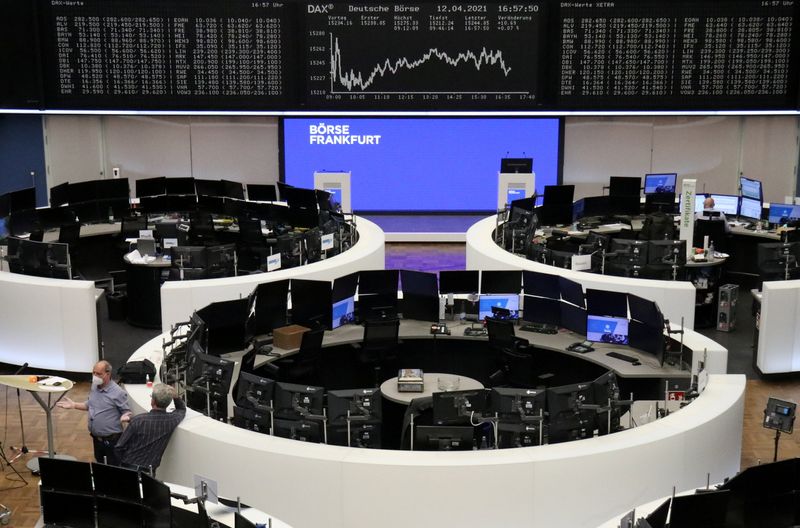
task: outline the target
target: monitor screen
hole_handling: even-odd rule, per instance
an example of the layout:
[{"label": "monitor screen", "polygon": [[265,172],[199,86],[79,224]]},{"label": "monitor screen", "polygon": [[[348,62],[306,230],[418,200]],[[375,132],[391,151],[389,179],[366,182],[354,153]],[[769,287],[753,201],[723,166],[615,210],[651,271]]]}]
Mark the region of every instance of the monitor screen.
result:
[{"label": "monitor screen", "polygon": [[533,158],[501,158],[500,173],[533,173]]},{"label": "monitor screen", "polygon": [[277,196],[275,186],[270,184],[247,184],[247,192],[248,200],[253,201],[277,201]]},{"label": "monitor screen", "polygon": [[628,313],[627,300],[627,293],[591,289],[587,289],[586,294],[587,312],[592,315],[601,315],[627,318]]},{"label": "monitor screen", "polygon": [[489,295],[480,295],[478,320],[483,320],[487,317],[493,317],[492,307],[505,309],[510,311],[510,318],[517,318],[519,309],[519,294],[509,294],[505,295],[499,294],[493,294]]},{"label": "monitor screen", "polygon": [[435,273],[431,273],[405,270],[400,270],[400,278],[401,288],[404,295],[409,294],[416,295],[438,297],[438,292],[437,277]]},{"label": "monitor screen", "polygon": [[275,417],[291,420],[318,417],[323,414],[324,388],[320,387],[295,384],[283,382],[277,382],[275,388],[274,405]]},{"label": "monitor screen", "polygon": [[50,188],[50,205],[54,207],[65,204],[69,202],[69,190],[68,192],[69,183],[64,183]]},{"label": "monitor screen", "polygon": [[[711,194],[709,196],[714,199],[715,204],[713,210],[722,212],[726,215],[738,215],[739,198],[735,195]],[[706,196],[702,194],[695,196],[695,212],[699,213],[704,210],[704,203]]]},{"label": "monitor screen", "polygon": [[530,322],[550,324],[561,326],[560,300],[543,297],[539,297],[524,295],[523,320]]},{"label": "monitor screen", "polygon": [[332,323],[331,328],[334,329],[346,324],[351,324],[355,322],[355,301],[354,297],[349,297],[340,301],[334,302],[332,306]]},{"label": "monitor screen", "polygon": [[335,279],[333,280],[332,297],[333,303],[356,295],[359,273],[355,272]]},{"label": "monitor screen", "polygon": [[220,180],[222,186],[223,196],[229,198],[240,200],[244,200],[244,188],[242,184],[243,183],[226,180]]},{"label": "monitor screen", "polygon": [[566,206],[571,206],[573,202],[575,185],[549,185],[544,187],[543,205]]},{"label": "monitor screen", "polygon": [[592,315],[587,315],[587,339],[591,341],[621,345],[628,345],[628,319],[621,317],[612,317]]},{"label": "monitor screen", "polygon": [[586,335],[587,323],[586,309],[562,301],[560,304],[560,312],[561,326],[577,334]]},{"label": "monitor screen", "polygon": [[292,279],[291,283],[292,323],[312,328],[319,326],[331,328],[331,322],[329,318],[331,314],[332,298],[331,283],[327,281],[321,281],[301,279]]},{"label": "monitor screen", "polygon": [[240,372],[237,386],[237,390],[235,403],[239,407],[250,409],[263,412],[269,412],[274,395],[274,381],[248,372]]},{"label": "monitor screen", "polygon": [[382,414],[382,400],[380,390],[376,388],[365,388],[361,389],[330,390],[327,394],[328,409],[327,416],[329,423],[334,424],[346,423],[349,419],[353,422],[365,420],[380,421]]},{"label": "monitor screen", "polygon": [[404,319],[412,319],[422,321],[435,322],[439,322],[439,303],[440,299],[438,295],[436,296],[407,294],[403,296],[401,310]]},{"label": "monitor screen", "polygon": [[479,289],[479,271],[475,270],[461,270],[457,271],[440,271],[439,276],[439,290],[440,294],[469,294],[478,293]]},{"label": "monitor screen", "polygon": [[195,182],[193,177],[178,177],[176,178],[166,178],[166,190],[167,194],[176,195],[191,195],[196,193],[195,188]]},{"label": "monitor screen", "polygon": [[543,273],[533,271],[523,270],[523,278],[524,294],[553,299],[560,299],[560,292],[559,279],[558,275]]},{"label": "monitor screen", "polygon": [[761,200],[744,197],[741,198],[739,216],[757,220],[761,219],[762,209],[762,204]]},{"label": "monitor screen", "polygon": [[611,176],[609,182],[609,196],[615,197],[622,196],[640,196],[641,192],[641,177]]},{"label": "monitor screen", "polygon": [[800,220],[800,205],[771,203],[769,208],[768,221],[774,224],[782,224],[795,221]]},{"label": "monitor screen", "polygon": [[632,294],[628,294],[628,301],[630,309],[631,319],[639,321],[652,328],[661,330],[664,326],[663,317],[657,305],[654,301],[639,297]]},{"label": "monitor screen", "polygon": [[485,271],[481,272],[481,293],[495,294],[500,293],[517,293],[521,292],[522,274],[520,270],[505,270],[501,271]]},{"label": "monitor screen", "polygon": [[140,198],[144,197],[162,195],[166,194],[166,178],[162,176],[162,177],[149,178],[136,180],[135,190],[136,188],[136,196]]},{"label": "monitor screen", "polygon": [[585,308],[585,299],[582,286],[581,284],[563,277],[559,277],[559,282],[561,297],[564,301],[577,306],[581,308]]},{"label": "monitor screen", "polygon": [[433,421],[435,425],[457,425],[461,424],[466,425],[470,423],[473,413],[482,414],[486,407],[488,399],[488,392],[484,389],[476,389],[472,390],[466,390],[442,392],[434,392],[432,396],[433,416]]},{"label": "monitor screen", "polygon": [[761,181],[744,177],[740,177],[741,196],[761,201],[763,198],[763,193]]},{"label": "monitor screen", "polygon": [[[313,187],[313,172],[323,170],[348,170],[358,179],[358,185],[353,187],[352,209],[356,211],[372,210],[391,211],[410,210],[447,211],[492,211],[496,210],[498,160],[504,152],[520,152],[536,161],[536,193],[541,194],[545,185],[557,183],[559,150],[559,118],[542,118],[494,119],[490,118],[384,118],[335,118],[325,119],[287,118],[283,120],[283,169],[286,183],[301,187]],[[430,176],[432,169],[458,175],[458,185],[448,185],[445,193],[432,183]]]},{"label": "monitor screen", "polygon": [[677,178],[677,173],[661,173],[657,174],[645,174],[644,194],[663,193],[674,193],[676,188]]},{"label": "monitor screen", "polygon": [[398,270],[370,270],[360,272],[359,281],[359,294],[371,294],[396,295],[398,290],[398,286],[399,274]]},{"label": "monitor screen", "polygon": [[200,196],[207,196],[218,197],[223,196],[223,190],[221,180],[212,180],[194,179],[196,194]]},{"label": "monitor screen", "polygon": [[472,450],[474,443],[474,430],[472,426],[427,426],[421,425],[414,428],[414,450],[429,451],[443,451]]}]

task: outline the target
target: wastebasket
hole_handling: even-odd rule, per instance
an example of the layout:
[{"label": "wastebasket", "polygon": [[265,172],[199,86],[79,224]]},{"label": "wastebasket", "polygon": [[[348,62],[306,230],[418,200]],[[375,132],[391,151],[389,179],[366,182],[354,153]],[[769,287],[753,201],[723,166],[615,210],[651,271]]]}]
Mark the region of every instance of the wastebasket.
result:
[{"label": "wastebasket", "polygon": [[127,316],[127,295],[122,292],[114,292],[106,295],[109,320],[125,320]]}]

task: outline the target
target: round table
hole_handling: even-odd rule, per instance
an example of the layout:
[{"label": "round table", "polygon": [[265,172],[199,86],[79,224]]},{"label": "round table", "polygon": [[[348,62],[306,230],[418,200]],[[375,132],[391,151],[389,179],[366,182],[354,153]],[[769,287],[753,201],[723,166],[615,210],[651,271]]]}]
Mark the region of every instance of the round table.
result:
[{"label": "round table", "polygon": [[429,397],[435,392],[441,392],[438,387],[439,380],[441,379],[451,385],[458,379],[459,380],[458,387],[452,390],[471,390],[482,389],[485,387],[478,381],[468,377],[442,373],[426,373],[423,374],[424,391],[420,392],[400,392],[397,385],[398,379],[396,376],[383,382],[380,387],[381,393],[385,399],[397,403],[407,405],[415,398]]}]

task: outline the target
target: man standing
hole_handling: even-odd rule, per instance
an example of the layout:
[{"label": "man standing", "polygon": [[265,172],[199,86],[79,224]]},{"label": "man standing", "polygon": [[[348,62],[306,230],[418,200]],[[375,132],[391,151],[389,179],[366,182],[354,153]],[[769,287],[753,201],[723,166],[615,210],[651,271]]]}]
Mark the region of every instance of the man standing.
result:
[{"label": "man standing", "polygon": [[89,411],[88,429],[93,440],[95,459],[99,462],[114,465],[120,465],[115,450],[115,446],[122,433],[122,423],[128,421],[132,413],[128,403],[127,394],[116,382],[111,379],[112,367],[107,361],[101,360],[95,364],[92,373],[92,385],[88,400],[84,402],[75,402],[66,397],[56,405],[62,408]]},{"label": "man standing", "polygon": [[[146,472],[150,472],[154,475],[171,436],[175,429],[186,415],[186,404],[179,398],[175,397],[174,390],[170,386],[159,383],[154,386],[151,396],[151,410],[147,413],[137,415],[130,419],[130,423],[117,443],[116,448],[122,466]],[[169,414],[166,409],[173,400],[175,404],[175,410]]]}]

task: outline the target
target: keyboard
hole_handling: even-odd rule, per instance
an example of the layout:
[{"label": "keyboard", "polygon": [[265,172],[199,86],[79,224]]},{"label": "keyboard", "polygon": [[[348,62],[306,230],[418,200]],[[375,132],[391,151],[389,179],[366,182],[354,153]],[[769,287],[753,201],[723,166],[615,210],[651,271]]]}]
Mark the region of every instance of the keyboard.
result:
[{"label": "keyboard", "polygon": [[488,335],[488,331],[486,329],[482,328],[473,328],[469,327],[464,330],[464,335],[467,336],[486,336]]},{"label": "keyboard", "polygon": [[554,334],[558,333],[558,327],[554,325],[548,324],[532,324],[530,325],[523,325],[519,327],[521,331],[533,332],[547,334]]},{"label": "keyboard", "polygon": [[631,363],[639,363],[639,359],[635,357],[622,354],[618,352],[609,352],[605,355]]}]

